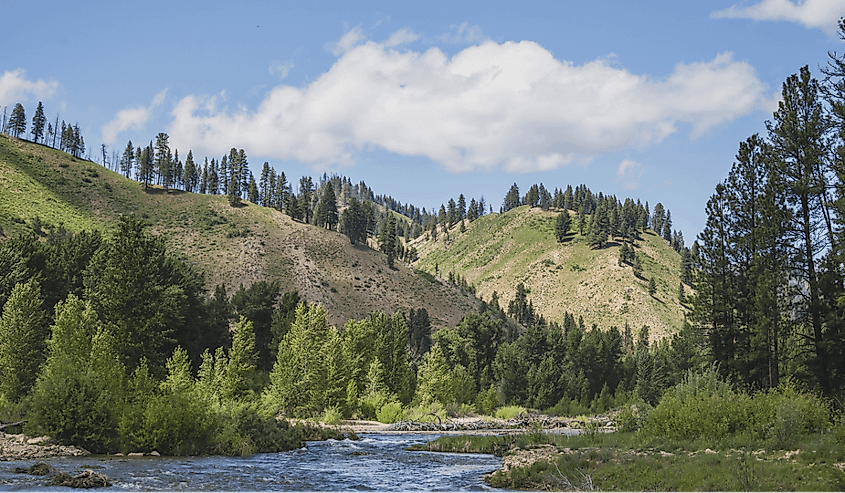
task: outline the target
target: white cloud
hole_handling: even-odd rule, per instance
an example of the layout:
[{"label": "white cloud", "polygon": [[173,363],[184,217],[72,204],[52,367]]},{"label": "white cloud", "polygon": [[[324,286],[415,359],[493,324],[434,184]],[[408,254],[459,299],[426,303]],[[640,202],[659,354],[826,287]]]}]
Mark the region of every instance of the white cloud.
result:
[{"label": "white cloud", "polygon": [[274,75],[278,75],[280,79],[286,78],[289,74],[291,69],[293,69],[294,65],[292,62],[276,62],[268,68],[270,73]]},{"label": "white cloud", "polygon": [[119,111],[116,115],[114,119],[102,126],[102,139],[104,143],[114,144],[117,135],[122,132],[128,129],[142,129],[151,116],[151,110],[164,102],[167,89],[166,89],[155,95],[150,106],[140,106]]},{"label": "white cloud", "polygon": [[26,79],[24,69],[17,69],[10,71],[5,71],[0,77],[0,106],[9,106],[19,103],[24,103],[31,100],[43,100],[51,98],[59,88],[58,82],[54,81],[47,82],[43,80],[31,81]]},{"label": "white cloud", "polygon": [[622,188],[626,190],[634,190],[638,189],[640,185],[638,180],[642,176],[644,168],[642,164],[632,160],[626,159],[621,161],[616,171],[617,182],[621,184]]},{"label": "white cloud", "polygon": [[416,41],[421,37],[418,34],[413,32],[408,28],[404,28],[391,34],[389,38],[384,44],[385,47],[391,47],[409,43]]},{"label": "white cloud", "polygon": [[340,56],[353,48],[365,38],[359,25],[345,33],[337,43],[330,45],[330,49],[335,56]]},{"label": "white cloud", "polygon": [[476,25],[469,26],[467,21],[459,25],[454,25],[450,26],[451,31],[443,34],[437,37],[438,40],[444,43],[463,44],[479,44],[487,40],[485,36],[483,35],[480,27]]},{"label": "white cloud", "polygon": [[168,130],[173,146],[213,155],[227,152],[232,146],[247,148],[254,155],[285,160],[295,160],[320,166],[353,163],[359,154],[378,147],[401,155],[426,156],[455,172],[501,168],[521,172],[556,168],[574,162],[586,162],[598,155],[657,144],[684,124],[690,126],[694,135],[766,107],[764,87],[749,63],[736,61],[727,52],[705,62],[678,65],[666,79],[634,74],[601,60],[578,65],[555,59],[544,47],[530,41],[498,43],[489,41],[466,48],[449,59],[438,47],[422,52],[391,50],[385,43],[361,42],[360,32],[339,43],[346,50],[326,73],[304,87],[280,85],[270,90],[256,110],[230,109],[219,105],[219,98],[192,96],[182,99],[173,110],[174,119]]},{"label": "white cloud", "polygon": [[741,6],[735,5],[722,10],[713,12],[710,17],[719,18],[745,18],[760,21],[786,21],[798,23],[807,28],[818,28],[831,35],[836,31],[838,21],[845,13],[845,3],[841,0],[798,0],[794,2],[790,0],[762,0],[761,2],[748,6]]}]

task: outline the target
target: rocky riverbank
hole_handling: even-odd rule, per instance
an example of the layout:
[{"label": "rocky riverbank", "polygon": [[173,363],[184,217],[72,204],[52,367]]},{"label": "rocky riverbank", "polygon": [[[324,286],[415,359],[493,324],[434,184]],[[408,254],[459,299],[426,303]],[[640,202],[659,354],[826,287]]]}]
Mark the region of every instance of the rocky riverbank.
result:
[{"label": "rocky riverbank", "polygon": [[55,457],[79,456],[90,455],[90,452],[78,447],[58,445],[51,437],[30,437],[23,434],[7,434],[0,431],[0,461],[11,460],[20,460],[41,459]]},{"label": "rocky riverbank", "polygon": [[539,429],[549,431],[582,430],[588,427],[602,431],[615,431],[615,424],[611,418],[606,416],[597,416],[586,419],[565,418],[531,413],[523,413],[508,420],[487,417],[471,417],[449,418],[442,421],[438,419],[423,421],[403,421],[390,424],[386,424],[370,421],[346,421],[341,424],[341,428],[349,428],[357,434],[368,433],[436,433],[441,434],[486,433],[495,434],[509,432],[521,432]]}]

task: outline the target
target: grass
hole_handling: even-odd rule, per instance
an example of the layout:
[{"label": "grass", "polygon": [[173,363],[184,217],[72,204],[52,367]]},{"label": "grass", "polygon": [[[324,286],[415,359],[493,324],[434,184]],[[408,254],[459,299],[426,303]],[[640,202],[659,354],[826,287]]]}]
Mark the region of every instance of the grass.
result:
[{"label": "grass", "polygon": [[515,436],[444,436],[416,449],[421,450],[463,453],[488,453],[506,457],[518,455],[520,450],[529,450],[551,445],[545,458],[531,464],[498,471],[486,479],[492,486],[502,488],[567,490],[578,489],[641,491],[841,491],[845,486],[845,475],[842,470],[845,451],[830,433],[804,436],[796,450],[765,449],[765,443],[744,441],[743,436],[718,442],[645,440],[636,432],[601,433],[570,436],[536,432]]},{"label": "grass", "polygon": [[[451,270],[475,285],[478,295],[488,301],[495,290],[504,309],[515,294],[517,284],[521,282],[532,292],[529,296],[536,310],[552,321],[562,322],[565,311],[584,318],[585,322],[607,328],[615,325],[621,330],[627,322],[635,331],[648,324],[653,340],[672,333],[683,325],[685,308],[677,300],[677,288],[680,281],[680,256],[662,239],[650,232],[644,234],[637,249],[643,265],[644,279],[634,277],[631,266],[618,267],[617,263],[619,244],[613,243],[600,250],[591,249],[586,240],[573,229],[565,243],[557,243],[553,228],[556,212],[523,206],[501,214],[488,214],[467,225],[465,233],[460,233],[458,224],[450,230],[448,243],[443,232],[439,232],[437,241],[433,242],[424,235],[411,243],[419,250],[420,258],[414,265],[419,269],[433,274],[436,270],[443,279]],[[656,278],[658,291],[655,297],[649,296],[647,287],[650,276]]]},{"label": "grass", "polygon": [[[141,185],[95,163],[71,157],[67,153],[0,134],[0,239],[30,232],[37,218],[46,225],[62,225],[70,231],[98,230],[107,234],[121,214],[135,214],[150,224],[152,232],[163,237],[171,250],[181,253],[206,274],[206,288],[225,282],[229,293],[258,281],[279,280],[286,290],[296,289],[308,303],[322,303],[330,314],[330,323],[340,326],[350,319],[362,319],[377,309],[389,313],[426,307],[436,328],[457,325],[465,314],[478,310],[478,301],[452,286],[430,281],[397,261],[397,270],[386,269],[385,255],[362,246],[352,246],[346,237],[339,233],[296,222],[278,211],[247,203],[240,207],[230,207],[225,197],[190,193],[153,186],[145,191]],[[368,289],[356,289],[350,281],[356,276],[370,279]]]}]

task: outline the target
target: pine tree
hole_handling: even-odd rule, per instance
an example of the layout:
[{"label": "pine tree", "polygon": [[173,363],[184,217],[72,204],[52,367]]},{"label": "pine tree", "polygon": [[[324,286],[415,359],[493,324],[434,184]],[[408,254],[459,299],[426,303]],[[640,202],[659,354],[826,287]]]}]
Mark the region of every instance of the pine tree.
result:
[{"label": "pine tree", "polygon": [[135,152],[134,147],[131,140],[129,140],[122,156],[120,163],[120,171],[125,177],[129,178],[134,165]]},{"label": "pine tree", "polygon": [[42,102],[39,101],[37,108],[33,117],[31,133],[33,142],[37,143],[41,140],[44,135],[45,126],[46,122],[46,118],[44,114]]},{"label": "pine tree", "polygon": [[809,68],[804,66],[799,74],[791,75],[783,85],[782,98],[772,120],[767,126],[778,169],[777,174],[782,179],[787,205],[792,212],[792,220],[787,230],[787,241],[792,249],[790,263],[798,281],[806,286],[803,306],[796,307],[799,312],[806,314],[806,322],[811,335],[809,339],[814,353],[810,363],[811,369],[823,389],[828,392],[832,390],[824,322],[828,308],[821,287],[819,263],[821,255],[834,244],[829,212],[827,208],[827,185],[824,173],[819,171],[825,159],[825,145],[826,121],[818,83],[810,74]]},{"label": "pine tree", "polygon": [[220,184],[216,160],[212,159],[209,164],[209,176],[208,193],[212,195],[217,195],[219,192],[219,184]]},{"label": "pine tree", "polygon": [[392,213],[386,212],[386,217],[382,225],[381,232],[379,236],[380,250],[387,255],[388,267],[393,269],[393,263],[395,256],[395,252],[397,244],[397,239],[395,230],[396,226],[395,220]]},{"label": "pine tree", "polygon": [[300,216],[304,222],[310,224],[313,217],[313,211],[311,207],[312,197],[314,190],[313,179],[309,176],[300,178],[300,193],[298,199],[298,207]]},{"label": "pine tree", "polygon": [[333,231],[338,224],[338,214],[336,197],[332,183],[327,183],[321,196],[318,210],[320,211],[317,225]]},{"label": "pine tree", "polygon": [[36,380],[38,372],[45,359],[45,342],[48,336],[47,319],[42,309],[43,300],[38,282],[33,278],[25,283],[16,284],[3,308],[0,320],[0,388],[0,394],[10,401],[15,402],[29,393]]},{"label": "pine tree", "polygon": [[250,171],[250,176],[247,189],[248,191],[248,199],[251,203],[255,204],[259,204],[259,189],[253,174]]},{"label": "pine tree", "polygon": [[190,150],[186,158],[182,174],[182,179],[185,191],[189,192],[193,192],[197,190],[199,175],[196,164],[193,157],[192,150]]},{"label": "pine tree", "polygon": [[556,218],[555,225],[555,234],[558,242],[561,243],[565,240],[569,233],[571,225],[571,221],[570,217],[569,212],[564,210],[564,211],[558,214]]},{"label": "pine tree", "polygon": [[265,400],[274,408],[282,411],[291,416],[306,416],[323,408],[325,393],[327,386],[327,363],[323,350],[331,329],[328,324],[326,313],[322,306],[302,303],[296,309],[295,319],[279,346],[277,358],[270,375],[270,385],[265,393]]},{"label": "pine tree", "polygon": [[209,173],[209,162],[206,156],[202,169],[201,176],[199,184],[199,193],[204,194],[208,194],[210,174]]},{"label": "pine tree", "polygon": [[20,135],[26,133],[26,117],[24,108],[20,103],[16,103],[8,122],[9,135],[16,137],[20,137]]},{"label": "pine tree", "polygon": [[520,203],[519,189],[516,183],[514,183],[506,195],[503,202],[502,212],[506,212],[517,207],[519,207]]},{"label": "pine tree", "polygon": [[166,133],[162,132],[156,135],[155,150],[155,168],[159,174],[159,178],[164,182],[162,183],[166,191],[170,186],[172,177],[171,172],[171,153],[168,142],[169,137]]},{"label": "pine tree", "polygon": [[271,170],[268,162],[265,161],[263,166],[258,185],[260,191],[261,205],[267,207],[272,206],[272,196],[271,191],[274,191],[274,187],[270,187],[270,182]]},{"label": "pine tree", "polygon": [[232,347],[228,357],[228,362],[222,387],[224,398],[242,398],[248,395],[251,389],[252,378],[256,368],[256,361],[258,357],[256,350],[255,333],[253,329],[253,323],[241,315],[232,335]]},{"label": "pine tree", "polygon": [[672,237],[672,229],[671,212],[667,210],[666,216],[663,225],[662,232],[662,236],[664,240],[671,243]]}]

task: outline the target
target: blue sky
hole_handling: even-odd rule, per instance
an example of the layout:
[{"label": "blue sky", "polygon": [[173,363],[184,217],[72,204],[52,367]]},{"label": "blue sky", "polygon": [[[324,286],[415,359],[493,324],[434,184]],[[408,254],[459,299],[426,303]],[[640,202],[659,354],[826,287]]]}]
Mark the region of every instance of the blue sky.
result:
[{"label": "blue sky", "polygon": [[689,244],[705,223],[704,207],[716,184],[728,174],[739,144],[755,132],[764,133],[785,79],[807,64],[817,77],[829,51],[845,51],[836,31],[836,20],[845,14],[845,0],[790,0],[683,2],[562,1],[542,2],[376,2],[71,2],[0,0],[0,19],[5,45],[0,64],[0,107],[24,103],[29,121],[40,99],[49,119],[78,123],[95,160],[102,142],[120,153],[129,139],[141,146],[163,130],[183,158],[191,148],[196,158],[223,156],[231,147],[244,148],[256,176],[265,161],[295,180],[302,176],[338,172],[402,201],[430,209],[463,193],[468,199],[483,197],[497,209],[514,181],[524,193],[531,184],[542,182],[549,189],[584,183],[593,190],[665,205]]}]

